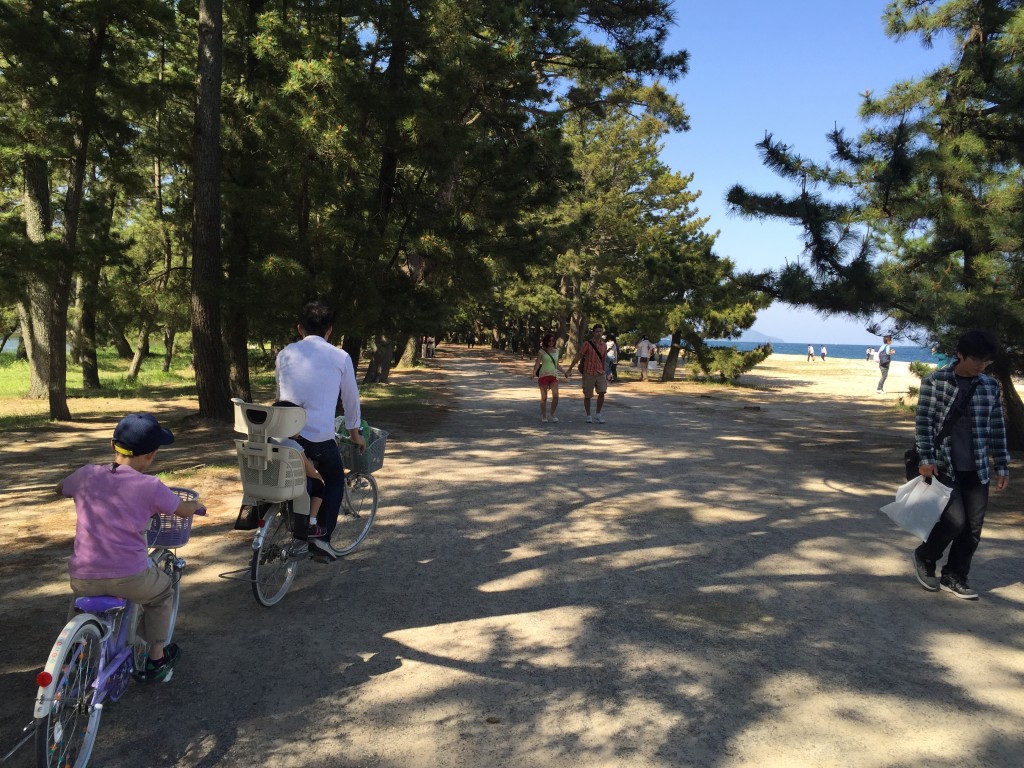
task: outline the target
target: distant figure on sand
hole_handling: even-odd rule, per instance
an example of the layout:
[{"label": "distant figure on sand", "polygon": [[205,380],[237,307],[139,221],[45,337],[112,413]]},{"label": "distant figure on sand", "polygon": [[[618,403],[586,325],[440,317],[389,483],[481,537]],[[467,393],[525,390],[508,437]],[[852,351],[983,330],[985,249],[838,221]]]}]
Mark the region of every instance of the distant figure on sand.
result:
[{"label": "distant figure on sand", "polygon": [[822,362],[826,362],[827,353],[827,349],[825,345],[821,345],[820,351],[820,355]]},{"label": "distant figure on sand", "polygon": [[[559,422],[555,414],[557,408],[559,396],[557,372],[562,372],[564,376],[567,372],[557,363],[559,352],[555,344],[555,335],[547,332],[542,339],[542,345],[538,353],[534,366],[540,390],[540,400],[541,422]],[[550,412],[547,411],[547,401],[549,389],[551,393],[551,401]]]},{"label": "distant figure on sand", "polygon": [[882,393],[886,379],[888,375],[891,358],[895,355],[895,351],[891,344],[892,336],[883,336],[883,345],[878,349],[877,358],[881,375],[877,388],[877,393]]},{"label": "distant figure on sand", "polygon": [[807,349],[807,361],[815,361],[815,355],[813,345],[808,344]]},{"label": "distant figure on sand", "polygon": [[870,347],[866,349],[866,358],[865,356],[866,361],[871,361],[875,354],[875,349]]},{"label": "distant figure on sand", "polygon": [[[602,413],[603,405],[608,383],[604,373],[605,369],[606,345],[602,338],[603,327],[599,324],[593,326],[591,337],[583,343],[564,373],[567,380],[576,366],[582,359],[583,365],[582,384],[586,417],[586,423],[606,423]],[[591,400],[596,389],[597,394],[596,413],[591,416]]]}]

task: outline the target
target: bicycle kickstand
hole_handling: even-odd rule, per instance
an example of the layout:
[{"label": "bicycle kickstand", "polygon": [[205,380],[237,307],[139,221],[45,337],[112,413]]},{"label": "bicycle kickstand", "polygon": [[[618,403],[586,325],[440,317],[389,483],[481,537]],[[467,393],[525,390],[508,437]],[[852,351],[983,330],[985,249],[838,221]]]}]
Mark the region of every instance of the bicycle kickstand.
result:
[{"label": "bicycle kickstand", "polygon": [[0,758],[0,763],[5,763],[30,739],[34,736],[36,729],[35,721],[32,721],[21,730],[23,735],[19,742],[9,751]]}]

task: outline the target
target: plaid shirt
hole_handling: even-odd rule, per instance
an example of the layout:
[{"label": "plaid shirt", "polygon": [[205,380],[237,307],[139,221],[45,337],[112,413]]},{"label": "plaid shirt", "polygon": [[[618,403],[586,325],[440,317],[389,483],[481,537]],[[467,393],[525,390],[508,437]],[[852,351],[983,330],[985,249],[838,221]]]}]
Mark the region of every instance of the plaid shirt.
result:
[{"label": "plaid shirt", "polygon": [[[974,461],[980,481],[986,484],[990,481],[989,452],[994,456],[996,476],[1008,476],[1009,455],[999,385],[992,377],[981,374],[966,415],[970,418]],[[952,364],[934,372],[923,379],[916,414],[916,431],[915,440],[922,464],[937,464],[939,471],[948,476],[952,476],[951,438],[947,437],[936,451],[934,440],[956,398],[958,388]]]},{"label": "plaid shirt", "polygon": [[596,343],[589,339],[583,343],[583,373],[591,375],[604,375],[605,371],[605,357],[607,353],[607,344],[603,341]]}]

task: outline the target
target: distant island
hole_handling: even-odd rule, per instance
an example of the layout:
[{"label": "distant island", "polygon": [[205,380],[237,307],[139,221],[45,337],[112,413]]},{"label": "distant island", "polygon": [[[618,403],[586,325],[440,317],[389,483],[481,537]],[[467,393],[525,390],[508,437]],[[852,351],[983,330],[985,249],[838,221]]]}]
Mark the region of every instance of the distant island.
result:
[{"label": "distant island", "polygon": [[776,344],[786,343],[783,339],[766,335],[762,333],[748,329],[742,333],[740,337],[733,341],[745,342],[749,342],[761,344],[767,343]]},{"label": "distant island", "polygon": [[[767,343],[776,344],[782,344],[787,343],[782,339],[766,335],[757,331],[749,330],[745,330],[740,337],[733,339],[710,339],[705,342],[713,345],[730,344],[742,342],[747,342],[757,344],[763,344]],[[659,340],[659,346],[666,347],[671,346],[671,336],[666,336]]]}]

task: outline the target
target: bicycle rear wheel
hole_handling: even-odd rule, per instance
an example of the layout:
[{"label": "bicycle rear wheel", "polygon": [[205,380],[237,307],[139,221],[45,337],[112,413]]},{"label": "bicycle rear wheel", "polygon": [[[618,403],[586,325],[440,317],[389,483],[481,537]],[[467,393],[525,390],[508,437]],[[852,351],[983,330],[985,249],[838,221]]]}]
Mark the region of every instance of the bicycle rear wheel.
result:
[{"label": "bicycle rear wheel", "polygon": [[54,645],[43,673],[49,676],[50,682],[39,689],[35,711],[37,765],[41,768],[66,767],[83,768],[87,765],[98,731],[102,708],[93,706],[94,688],[102,655],[102,629],[94,618],[82,617],[69,622]]},{"label": "bicycle rear wheel", "polygon": [[331,546],[341,556],[349,554],[364,540],[374,521],[378,504],[378,493],[376,481],[371,474],[362,472],[347,474],[345,495],[336,526],[331,536]]},{"label": "bicycle rear wheel", "polygon": [[[160,549],[152,551],[150,558],[156,567],[162,570],[171,578],[173,592],[171,618],[167,638],[164,643],[169,644],[173,641],[173,637],[180,600],[180,587],[181,571],[176,568],[177,558],[172,551],[165,549]],[[143,606],[132,603],[129,608],[129,618],[127,642],[133,645],[134,669],[137,674],[145,670],[145,664],[148,657],[149,643],[137,636],[138,625],[144,610]]]},{"label": "bicycle rear wheel", "polygon": [[308,555],[305,542],[296,542],[293,538],[288,521],[289,511],[281,503],[271,504],[263,518],[262,540],[254,550],[250,568],[252,588],[255,599],[261,606],[268,607],[275,605],[284,597],[296,575],[300,556],[304,557]]}]

